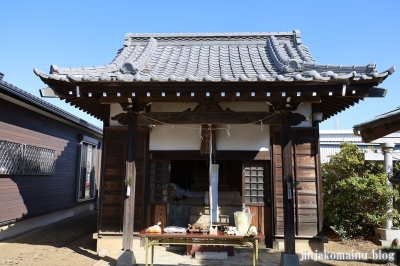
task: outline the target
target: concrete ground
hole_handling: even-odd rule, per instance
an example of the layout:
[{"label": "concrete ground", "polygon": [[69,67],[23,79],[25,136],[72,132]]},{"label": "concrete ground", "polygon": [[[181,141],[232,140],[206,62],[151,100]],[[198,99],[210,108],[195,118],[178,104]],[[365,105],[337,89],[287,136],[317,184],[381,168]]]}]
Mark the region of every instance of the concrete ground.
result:
[{"label": "concrete ground", "polygon": [[[252,266],[252,250],[249,248],[235,248],[235,256],[230,256],[226,259],[200,259],[190,256],[185,255],[185,248],[181,247],[182,246],[175,247],[155,246],[154,250],[154,266],[166,266],[179,265],[183,266],[190,265],[212,266],[216,265],[223,266]],[[274,251],[270,249],[265,249],[261,248],[259,251],[259,255],[258,266],[275,266],[280,265],[281,256],[281,252]],[[140,246],[140,238],[134,238],[134,253],[136,260],[136,265],[140,266],[145,265],[145,249]],[[94,266],[115,266],[120,252],[116,250],[112,250],[107,256],[97,262]],[[321,265],[320,263],[313,261],[300,261],[300,265],[305,266]],[[148,263],[150,263],[150,255],[149,253]]]}]

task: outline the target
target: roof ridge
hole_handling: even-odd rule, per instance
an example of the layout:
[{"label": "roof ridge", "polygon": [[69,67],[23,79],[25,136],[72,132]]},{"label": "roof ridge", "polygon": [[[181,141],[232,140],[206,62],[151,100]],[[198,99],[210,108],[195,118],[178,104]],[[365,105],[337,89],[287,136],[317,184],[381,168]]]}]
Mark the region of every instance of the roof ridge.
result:
[{"label": "roof ridge", "polygon": [[132,33],[130,32],[125,34],[125,38],[133,37],[161,37],[159,38],[166,37],[220,37],[234,36],[237,37],[260,36],[274,36],[291,35],[289,36],[295,35],[299,35],[299,30],[294,30],[296,31],[286,32],[225,32],[219,33],[221,32],[216,32],[210,33],[212,32],[198,33]]}]

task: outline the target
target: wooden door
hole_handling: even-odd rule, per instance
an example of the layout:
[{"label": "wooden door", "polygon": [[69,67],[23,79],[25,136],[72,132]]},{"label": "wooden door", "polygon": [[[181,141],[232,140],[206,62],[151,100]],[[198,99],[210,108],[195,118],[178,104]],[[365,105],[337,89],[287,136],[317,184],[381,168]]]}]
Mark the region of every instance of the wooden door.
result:
[{"label": "wooden door", "polygon": [[242,166],[242,178],[243,182],[242,187],[242,201],[246,206],[250,208],[251,213],[255,213],[252,219],[252,225],[256,226],[257,229],[265,235],[265,243],[267,247],[272,247],[272,229],[271,186],[271,176],[270,161],[245,161]]},{"label": "wooden door", "polygon": [[[322,234],[322,212],[321,189],[321,181],[319,176],[318,129],[314,128],[293,128],[292,133],[293,176],[296,187],[293,191],[295,200],[294,204],[295,212],[295,236],[312,237]],[[275,237],[283,237],[284,233],[283,196],[282,173],[281,137],[279,132],[273,135],[273,179],[274,195]]]},{"label": "wooden door", "polygon": [[147,217],[147,226],[151,226],[161,222],[161,226],[164,227],[169,225],[169,220],[168,216],[169,210],[169,187],[170,181],[171,165],[170,161],[160,161],[156,162],[151,162],[149,167],[148,192]]}]

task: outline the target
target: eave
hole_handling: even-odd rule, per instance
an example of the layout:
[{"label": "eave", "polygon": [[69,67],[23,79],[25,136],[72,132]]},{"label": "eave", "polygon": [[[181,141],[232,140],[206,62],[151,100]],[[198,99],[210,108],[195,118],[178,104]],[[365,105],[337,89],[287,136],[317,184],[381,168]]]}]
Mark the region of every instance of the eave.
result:
[{"label": "eave", "polygon": [[121,104],[134,102],[144,105],[153,102],[201,102],[211,99],[215,102],[254,102],[285,103],[290,102],[299,104],[306,102],[317,103],[320,111],[324,113],[324,120],[352,106],[367,97],[385,97],[386,89],[374,87],[380,83],[382,79],[376,79],[369,82],[365,81],[361,82],[313,82],[267,82],[151,82],[128,83],[110,82],[81,82],[73,84],[60,81],[44,80],[59,98],[103,121],[105,117],[105,105],[116,103]]},{"label": "eave", "polygon": [[400,130],[400,108],[392,111],[385,114],[383,114],[372,120],[353,126],[354,133],[357,135],[361,135],[363,142],[369,143],[370,142]]}]

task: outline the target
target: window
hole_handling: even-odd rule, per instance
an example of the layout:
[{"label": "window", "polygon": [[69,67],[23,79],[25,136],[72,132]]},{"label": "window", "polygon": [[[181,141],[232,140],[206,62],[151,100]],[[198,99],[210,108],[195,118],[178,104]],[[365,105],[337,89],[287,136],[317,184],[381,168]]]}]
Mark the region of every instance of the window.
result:
[{"label": "window", "polygon": [[81,150],[80,157],[79,171],[78,178],[78,200],[92,199],[94,196],[94,172],[95,174],[94,165],[94,146],[88,143],[83,143],[82,142],[80,152]]},{"label": "window", "polygon": [[93,199],[95,195],[95,170],[96,166],[95,161],[96,150],[97,144],[92,143],[97,141],[86,136],[82,136],[82,140],[80,144],[80,155],[79,159],[77,187],[78,201],[82,201],[86,200]]},{"label": "window", "polygon": [[0,140],[0,175],[55,175],[56,152],[55,150],[19,143],[10,142],[4,140]]},{"label": "window", "polygon": [[150,163],[150,202],[168,202],[168,191],[170,175],[171,168],[170,163]]},{"label": "window", "polygon": [[28,175],[55,174],[55,150],[53,150],[32,146],[28,145],[24,145],[24,167],[23,174]]},{"label": "window", "polygon": [[244,190],[245,194],[244,198],[246,203],[264,203],[264,169],[263,165],[257,165],[257,163],[246,163],[242,166],[244,167],[243,171],[244,175]]}]

